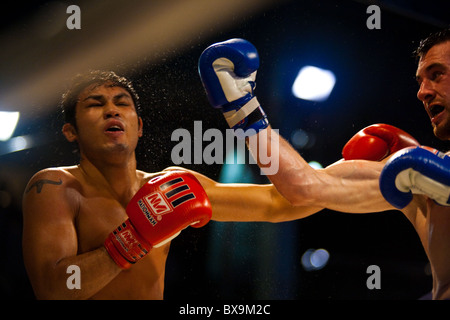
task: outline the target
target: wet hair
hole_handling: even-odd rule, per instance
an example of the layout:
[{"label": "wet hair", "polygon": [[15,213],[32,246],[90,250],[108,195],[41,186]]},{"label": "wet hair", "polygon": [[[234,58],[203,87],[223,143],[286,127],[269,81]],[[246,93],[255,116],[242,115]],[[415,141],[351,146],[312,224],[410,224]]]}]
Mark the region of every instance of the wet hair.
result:
[{"label": "wet hair", "polygon": [[101,85],[105,83],[109,83],[113,86],[121,87],[125,89],[131,96],[138,114],[139,114],[140,110],[139,97],[134,88],[130,80],[124,77],[118,75],[112,71],[93,70],[83,74],[77,74],[72,80],[72,82],[68,90],[63,94],[60,106],[64,117],[64,121],[71,124],[76,128],[77,128],[75,119],[76,107],[78,101],[79,95],[84,89],[93,84]]},{"label": "wet hair", "polygon": [[447,28],[431,34],[427,37],[425,39],[421,40],[418,47],[413,53],[416,59],[418,60],[422,57],[426,55],[429,50],[434,46],[438,44],[440,44],[450,40],[450,27],[448,28]]}]

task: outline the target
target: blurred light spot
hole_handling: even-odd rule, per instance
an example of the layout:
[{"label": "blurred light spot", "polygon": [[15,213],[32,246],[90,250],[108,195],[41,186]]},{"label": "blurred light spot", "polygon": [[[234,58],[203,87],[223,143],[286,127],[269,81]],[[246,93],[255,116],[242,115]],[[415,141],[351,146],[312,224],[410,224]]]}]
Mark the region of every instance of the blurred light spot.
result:
[{"label": "blurred light spot", "polygon": [[0,140],[3,141],[10,139],[15,129],[18,122],[20,113],[18,112],[1,112],[0,110]]},{"label": "blurred light spot", "polygon": [[316,269],[320,269],[324,267],[327,263],[329,259],[329,254],[327,250],[323,249],[316,249],[311,255],[310,259],[311,263]]},{"label": "blurred light spot", "polygon": [[251,170],[245,163],[245,153],[242,152],[241,148],[237,148],[228,150],[226,155],[225,162],[222,166],[219,176],[218,180],[222,183],[255,183]]},{"label": "blurred light spot", "polygon": [[9,144],[9,146],[10,152],[14,152],[23,150],[27,148],[28,146],[28,141],[26,137],[24,136],[20,136],[10,139]]},{"label": "blurred light spot", "polygon": [[2,155],[20,151],[31,148],[35,146],[36,146],[36,137],[30,136],[32,135],[28,135],[26,136],[20,136],[14,137],[5,142],[1,144],[0,145],[0,156]]},{"label": "blurred light spot", "polygon": [[309,139],[308,134],[304,131],[300,129],[296,129],[291,135],[291,141],[295,148],[304,148],[308,143]]},{"label": "blurred light spot", "polygon": [[297,129],[292,132],[291,136],[290,141],[295,148],[300,149],[305,149],[310,148],[315,145],[316,139],[314,135],[315,134],[309,133],[301,129]]},{"label": "blurred light spot", "polygon": [[322,169],[323,167],[319,162],[315,161],[311,161],[308,163],[312,168],[317,169]]},{"label": "blurred light spot", "polygon": [[299,72],[296,78],[292,87],[292,92],[295,97],[306,100],[315,101],[324,101],[328,98],[332,91],[334,87],[336,80],[334,73],[328,70],[323,69],[312,66],[304,66]]},{"label": "blurred light spot", "polygon": [[319,270],[326,266],[328,262],[330,256],[327,250],[323,249],[308,249],[303,255],[301,259],[301,262],[303,266],[306,271],[310,271]]}]

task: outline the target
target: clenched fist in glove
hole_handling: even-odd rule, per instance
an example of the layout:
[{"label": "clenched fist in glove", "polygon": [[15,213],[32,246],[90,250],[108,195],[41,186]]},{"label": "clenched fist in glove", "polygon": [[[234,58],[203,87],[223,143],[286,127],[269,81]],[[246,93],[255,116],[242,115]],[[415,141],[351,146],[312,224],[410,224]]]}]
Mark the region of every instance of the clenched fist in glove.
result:
[{"label": "clenched fist in glove", "polygon": [[249,42],[243,39],[231,39],[226,41],[213,44],[204,50],[199,59],[198,68],[200,77],[207,94],[210,104],[215,108],[221,109],[228,124],[238,138],[242,139],[257,133],[269,125],[266,115],[260,105],[254,94],[256,73],[259,66],[259,57],[256,48]]},{"label": "clenched fist in glove", "polygon": [[160,246],[174,238],[184,229],[189,226],[198,228],[207,224],[211,218],[212,212],[210,203],[206,193],[197,179],[190,173],[182,171],[171,171],[148,181],[135,195],[127,206],[126,211],[129,218],[119,226],[109,235],[104,244],[109,254],[119,267],[126,269],[142,258],[154,247]]},{"label": "clenched fist in glove", "polygon": [[347,143],[342,150],[342,154],[345,160],[351,160],[360,159],[365,160],[380,161],[393,153],[406,147],[415,146],[419,146],[419,142],[409,134],[402,130],[393,126],[385,124],[374,124],[363,129],[353,136]]}]

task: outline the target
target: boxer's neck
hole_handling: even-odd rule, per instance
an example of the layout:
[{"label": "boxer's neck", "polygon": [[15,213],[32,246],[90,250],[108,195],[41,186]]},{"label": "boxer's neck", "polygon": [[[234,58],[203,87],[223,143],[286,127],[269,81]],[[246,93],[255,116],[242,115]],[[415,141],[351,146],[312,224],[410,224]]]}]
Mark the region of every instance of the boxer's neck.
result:
[{"label": "boxer's neck", "polygon": [[140,188],[141,182],[137,174],[135,157],[133,157],[128,161],[121,165],[101,162],[97,161],[92,161],[81,156],[79,167],[88,181],[90,183],[102,188],[110,189],[119,199],[127,198],[131,196]]}]

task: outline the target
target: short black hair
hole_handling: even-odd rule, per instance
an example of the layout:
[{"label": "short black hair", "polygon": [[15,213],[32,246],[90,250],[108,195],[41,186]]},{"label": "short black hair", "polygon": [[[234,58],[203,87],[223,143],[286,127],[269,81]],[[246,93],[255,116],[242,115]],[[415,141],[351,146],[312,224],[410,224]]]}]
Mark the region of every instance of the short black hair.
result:
[{"label": "short black hair", "polygon": [[414,55],[418,60],[425,55],[426,55],[429,50],[434,46],[438,44],[443,43],[447,41],[450,41],[450,27],[433,33],[424,39],[420,41],[418,48],[413,52]]},{"label": "short black hair", "polygon": [[111,86],[116,86],[124,88],[131,96],[138,114],[139,114],[140,110],[139,97],[133,86],[131,81],[124,77],[117,75],[114,71],[91,70],[86,73],[78,74],[74,77],[68,90],[62,95],[61,106],[65,123],[70,123],[77,129],[75,118],[76,107],[79,95],[84,89],[93,84],[98,84],[111,83]]}]

